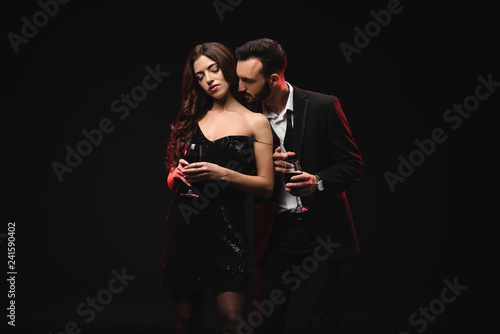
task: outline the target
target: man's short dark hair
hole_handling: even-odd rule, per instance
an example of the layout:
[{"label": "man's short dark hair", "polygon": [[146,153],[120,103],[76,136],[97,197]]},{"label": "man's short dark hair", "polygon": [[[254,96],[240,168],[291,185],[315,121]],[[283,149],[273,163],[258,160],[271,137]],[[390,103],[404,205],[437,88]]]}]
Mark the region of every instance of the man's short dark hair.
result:
[{"label": "man's short dark hair", "polygon": [[263,65],[262,73],[265,78],[269,77],[274,73],[282,74],[287,66],[287,57],[281,45],[277,42],[268,38],[261,38],[246,43],[235,50],[235,56],[238,61],[243,61],[252,58],[256,58],[260,60]]}]

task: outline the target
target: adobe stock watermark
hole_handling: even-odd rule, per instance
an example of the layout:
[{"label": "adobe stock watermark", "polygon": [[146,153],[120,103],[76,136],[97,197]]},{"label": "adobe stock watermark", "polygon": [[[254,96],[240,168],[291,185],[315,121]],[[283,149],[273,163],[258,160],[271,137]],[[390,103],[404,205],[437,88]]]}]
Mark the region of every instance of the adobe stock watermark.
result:
[{"label": "adobe stock watermark", "polygon": [[[113,276],[108,282],[107,287],[98,291],[95,297],[87,297],[84,301],[77,305],[75,311],[77,315],[83,318],[84,323],[89,324],[96,318],[96,312],[102,312],[113,300],[114,296],[120,293],[128,286],[129,282],[135,279],[135,276],[128,275],[123,267],[120,273],[114,269],[110,270]],[[68,321],[64,326],[64,330],[56,332],[55,334],[78,334],[82,332],[81,326],[75,321]],[[53,334],[52,331],[48,334]]]},{"label": "adobe stock watermark", "polygon": [[[442,282],[446,285],[441,291],[439,299],[438,297],[430,301],[427,307],[419,307],[418,312],[413,312],[408,319],[409,324],[413,327],[417,327],[417,333],[423,333],[428,327],[428,323],[434,322],[437,318],[440,315],[445,311],[446,305],[452,303],[466,290],[468,286],[459,284],[457,276],[455,277],[452,284],[447,278]],[[399,334],[411,334],[407,331],[400,331]]]},{"label": "adobe stock watermark", "polygon": [[[228,182],[217,179],[216,180],[205,183],[202,192],[195,184],[191,190],[200,197],[192,197],[192,205],[182,202],[178,206],[179,210],[186,224],[188,225],[192,222],[190,220],[192,215],[199,215],[203,209],[207,208],[210,202],[210,200],[216,198],[220,193],[221,189],[226,188],[229,184]],[[226,167],[230,169],[238,164],[236,161],[230,161]]]},{"label": "adobe stock watermark", "polygon": [[8,32],[7,37],[15,53],[18,54],[20,45],[24,44],[25,45],[38,34],[40,28],[45,27],[48,23],[50,18],[55,17],[58,13],[61,5],[67,5],[71,0],[39,0],[37,3],[41,10],[34,13],[30,21],[26,16],[21,17],[22,24],[20,32],[22,34],[17,34],[13,32]]},{"label": "adobe stock watermark", "polygon": [[242,0],[213,0],[212,4],[221,22],[225,21],[224,20],[224,13],[230,11],[228,12],[232,12],[236,6],[238,6],[244,1]]},{"label": "adobe stock watermark", "polygon": [[374,20],[367,22],[364,27],[364,31],[356,25],[353,29],[355,33],[353,40],[353,45],[343,41],[338,44],[348,64],[351,63],[353,54],[358,54],[369,45],[372,39],[376,37],[381,33],[382,29],[387,27],[390,23],[393,16],[401,13],[404,9],[399,0],[389,0],[387,3],[386,8],[378,11],[371,10],[370,13]]},{"label": "adobe stock watermark", "polygon": [[[89,130],[85,129],[81,131],[84,138],[73,147],[69,145],[65,145],[66,155],[64,163],[57,161],[52,161],[51,166],[59,182],[63,182],[63,177],[65,173],[70,173],[82,163],[84,157],[89,156],[93,151],[97,147],[103,142],[105,134],[110,134],[115,130],[116,126],[111,118],[103,117],[99,122],[97,127]],[[129,94],[122,93],[119,98],[113,100],[110,106],[112,113],[116,114],[119,120],[122,121],[128,117],[131,109],[136,109],[147,97],[149,92],[157,88],[170,73],[161,71],[158,63],[154,69],[148,65],[145,69],[147,73],[143,78],[141,84],[132,88]]]},{"label": "adobe stock watermark", "polygon": [[[318,244],[314,250],[312,255],[303,259],[301,266],[294,265],[283,273],[281,278],[283,283],[291,285],[290,290],[295,291],[301,286],[302,282],[306,280],[318,269],[319,263],[327,260],[342,244],[332,242],[331,235],[327,235],[326,242],[322,237],[317,237]],[[246,320],[239,317],[238,319],[240,323],[238,330],[238,334],[249,334],[254,333],[254,329],[259,328],[263,324],[265,317],[268,318],[274,313],[276,306],[284,303],[287,297],[282,290],[277,288],[271,291],[269,298],[260,302],[256,300],[252,302],[256,310],[249,313]]]},{"label": "adobe stock watermark", "polygon": [[[430,136],[421,140],[415,139],[413,142],[416,148],[409,153],[407,158],[402,155],[398,156],[399,164],[397,168],[397,173],[389,171],[384,172],[385,179],[391,191],[394,192],[398,183],[402,183],[412,175],[415,171],[416,167],[420,166],[426,161],[426,157],[430,157],[435,152],[437,145],[445,142],[449,138],[445,130],[439,127],[431,131]],[[452,108],[446,109],[443,113],[442,117],[445,123],[449,125],[453,131],[460,128],[464,119],[468,119],[472,113],[478,110],[480,103],[486,100],[495,92],[495,88],[500,86],[500,82],[493,81],[491,72],[486,78],[481,75],[477,77],[479,83],[475,88],[474,94],[464,98],[462,104],[453,104]]]}]

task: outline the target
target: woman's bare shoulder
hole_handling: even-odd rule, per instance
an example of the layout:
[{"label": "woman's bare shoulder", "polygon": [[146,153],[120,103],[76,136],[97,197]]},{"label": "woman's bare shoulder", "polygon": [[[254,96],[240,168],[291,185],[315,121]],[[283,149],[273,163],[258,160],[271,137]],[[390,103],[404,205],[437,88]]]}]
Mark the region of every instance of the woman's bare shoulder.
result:
[{"label": "woman's bare shoulder", "polygon": [[265,116],[261,113],[254,112],[244,107],[242,108],[246,109],[243,112],[243,113],[247,119],[248,122],[252,125],[257,125],[268,124],[268,121],[266,116]]},{"label": "woman's bare shoulder", "polygon": [[253,112],[249,110],[246,114],[247,123],[249,126],[254,137],[259,138],[263,138],[267,136],[267,134],[271,134],[270,124],[266,116],[260,113]]}]

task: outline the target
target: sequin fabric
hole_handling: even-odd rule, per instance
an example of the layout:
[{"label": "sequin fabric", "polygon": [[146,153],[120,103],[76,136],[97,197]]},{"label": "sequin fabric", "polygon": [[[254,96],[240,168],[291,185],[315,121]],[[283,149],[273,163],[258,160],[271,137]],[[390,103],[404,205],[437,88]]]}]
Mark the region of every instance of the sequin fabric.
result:
[{"label": "sequin fabric", "polygon": [[[187,290],[214,290],[218,292],[230,291],[247,292],[249,285],[249,265],[248,237],[245,231],[245,202],[246,194],[220,181],[193,183],[193,191],[201,197],[192,198],[179,195],[187,191],[187,186],[181,182],[177,182],[169,207],[165,222],[162,247],[160,285],[169,288]],[[212,141],[208,140],[197,125],[191,141],[204,145],[204,160],[246,174],[255,174],[255,161],[253,147],[254,139],[246,136],[228,136]]]}]

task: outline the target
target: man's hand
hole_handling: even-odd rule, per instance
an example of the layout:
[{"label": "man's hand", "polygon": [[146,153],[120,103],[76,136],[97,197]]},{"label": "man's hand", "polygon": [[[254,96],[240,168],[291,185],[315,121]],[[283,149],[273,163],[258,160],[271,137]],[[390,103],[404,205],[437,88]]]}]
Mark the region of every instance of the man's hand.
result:
[{"label": "man's hand", "polygon": [[282,153],[281,151],[282,151],[281,147],[277,147],[273,155],[275,172],[276,173],[280,172],[281,173],[288,172],[287,167],[289,168],[292,166],[287,166],[285,162],[283,160],[290,158],[295,156],[295,152],[286,152]]},{"label": "man's hand", "polygon": [[287,190],[291,195],[299,197],[304,197],[312,195],[316,190],[316,177],[306,172],[301,173],[303,174],[297,175],[292,177],[290,182],[285,185]]}]

